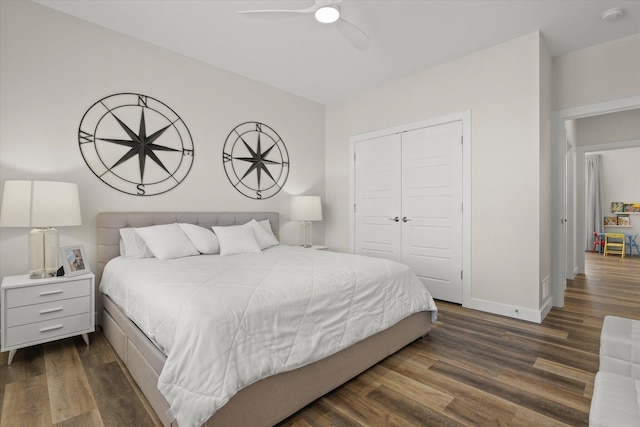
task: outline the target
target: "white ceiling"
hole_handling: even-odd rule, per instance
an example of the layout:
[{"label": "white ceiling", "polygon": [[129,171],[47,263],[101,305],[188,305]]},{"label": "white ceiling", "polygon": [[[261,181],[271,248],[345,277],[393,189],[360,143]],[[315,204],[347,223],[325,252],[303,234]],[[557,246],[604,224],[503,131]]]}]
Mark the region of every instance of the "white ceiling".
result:
[{"label": "white ceiling", "polygon": [[[361,51],[348,44],[333,24],[318,24],[311,15],[295,15],[291,18],[276,20],[260,20],[237,14],[238,10],[306,8],[314,4],[313,0],[127,0],[35,0],[43,5],[216,66],[320,103],[332,103],[387,81],[391,81],[537,30],[541,31],[552,55],[556,56],[640,32],[640,1],[516,0],[489,1],[483,0],[447,1],[423,0],[344,0],[340,6],[342,16],[365,31],[370,36],[371,48]],[[622,6],[625,10],[625,18],[615,23],[602,21],[600,16],[606,9]]]}]

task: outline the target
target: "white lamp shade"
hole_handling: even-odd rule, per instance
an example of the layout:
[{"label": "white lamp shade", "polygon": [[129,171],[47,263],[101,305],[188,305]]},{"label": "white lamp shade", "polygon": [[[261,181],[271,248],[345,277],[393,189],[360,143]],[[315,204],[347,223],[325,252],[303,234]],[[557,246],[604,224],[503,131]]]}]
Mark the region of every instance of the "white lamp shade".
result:
[{"label": "white lamp shade", "polygon": [[322,221],[321,197],[317,196],[294,196],[291,200],[290,218],[293,220],[308,221]]},{"label": "white lamp shade", "polygon": [[2,204],[0,215],[0,227],[49,227],[82,225],[77,184],[73,183],[46,181],[5,181]]}]

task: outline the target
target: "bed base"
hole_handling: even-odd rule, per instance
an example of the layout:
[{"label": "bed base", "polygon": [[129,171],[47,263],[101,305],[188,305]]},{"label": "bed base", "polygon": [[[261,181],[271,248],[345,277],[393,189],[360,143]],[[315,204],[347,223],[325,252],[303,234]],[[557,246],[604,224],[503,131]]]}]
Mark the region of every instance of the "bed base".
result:
[{"label": "bed base", "polygon": [[[204,425],[208,427],[226,426],[273,426],[304,407],[413,341],[428,334],[431,327],[430,312],[421,312],[412,315],[392,327],[324,359],[294,370],[263,379],[241,390],[224,406],[213,415]],[[165,415],[169,406],[157,388],[157,381],[166,358],[137,327],[134,323],[129,320],[112,300],[103,294],[104,302],[103,324],[104,334],[135,380],[163,424],[168,427],[178,427],[176,421],[172,421]]]}]

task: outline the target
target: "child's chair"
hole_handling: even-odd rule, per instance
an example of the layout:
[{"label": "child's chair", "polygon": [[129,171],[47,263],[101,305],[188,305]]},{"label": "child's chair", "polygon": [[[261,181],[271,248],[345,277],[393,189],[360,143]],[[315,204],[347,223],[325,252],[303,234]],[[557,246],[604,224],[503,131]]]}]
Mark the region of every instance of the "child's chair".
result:
[{"label": "child's chair", "polygon": [[625,243],[626,239],[624,234],[620,233],[606,233],[605,236],[604,255],[606,256],[610,254],[620,254],[624,259],[625,253]]},{"label": "child's chair", "polygon": [[593,233],[595,238],[594,244],[592,249],[592,253],[594,253],[595,250],[597,246],[600,254],[602,252],[604,245],[604,241],[600,238],[600,234],[599,233],[594,231]]},{"label": "child's chair", "polygon": [[633,256],[633,249],[635,248],[638,255],[639,257],[640,255],[640,249],[637,241],[635,240],[638,238],[638,234],[633,235],[635,236],[630,236],[629,241],[629,252],[630,256]]}]

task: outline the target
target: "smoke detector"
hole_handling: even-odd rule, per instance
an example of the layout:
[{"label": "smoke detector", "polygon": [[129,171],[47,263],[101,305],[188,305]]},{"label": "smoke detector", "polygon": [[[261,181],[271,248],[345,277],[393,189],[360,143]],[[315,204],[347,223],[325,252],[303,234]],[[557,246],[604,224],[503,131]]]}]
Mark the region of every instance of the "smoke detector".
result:
[{"label": "smoke detector", "polygon": [[624,9],[619,7],[615,8],[613,8],[606,11],[602,13],[601,18],[604,21],[610,22],[614,22],[618,21],[623,18],[624,13]]}]

